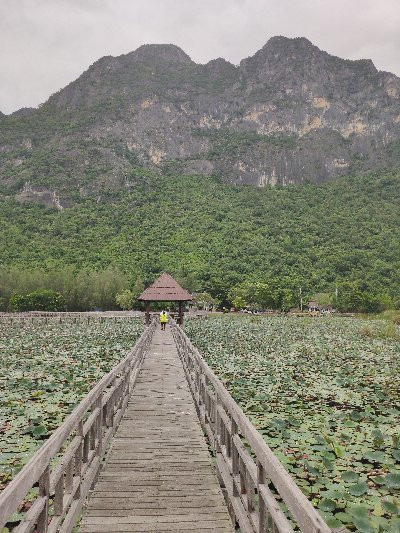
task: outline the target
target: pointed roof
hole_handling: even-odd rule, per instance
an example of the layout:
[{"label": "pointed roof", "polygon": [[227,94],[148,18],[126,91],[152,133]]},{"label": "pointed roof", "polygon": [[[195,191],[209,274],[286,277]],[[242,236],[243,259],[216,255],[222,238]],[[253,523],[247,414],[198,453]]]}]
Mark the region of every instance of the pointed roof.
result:
[{"label": "pointed roof", "polygon": [[191,294],[180,286],[177,281],[168,274],[164,273],[149,286],[138,298],[138,300],[147,301],[189,301],[193,299]]}]

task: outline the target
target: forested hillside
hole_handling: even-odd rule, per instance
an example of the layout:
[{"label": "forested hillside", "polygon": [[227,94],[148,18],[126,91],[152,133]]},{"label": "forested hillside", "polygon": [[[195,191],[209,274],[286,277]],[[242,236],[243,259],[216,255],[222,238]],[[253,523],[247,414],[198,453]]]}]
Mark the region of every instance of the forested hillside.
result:
[{"label": "forested hillside", "polygon": [[[155,174],[150,171],[136,168],[138,185],[131,191],[121,191],[106,203],[88,199],[68,209],[60,210],[3,199],[0,203],[0,257],[2,266],[0,272],[0,290],[4,308],[12,291],[22,289],[26,291],[37,288],[45,283],[55,289],[61,289],[62,270],[67,267],[68,276],[80,274],[82,287],[86,286],[92,270],[106,271],[96,283],[101,286],[116,283],[115,290],[153,280],[161,271],[167,271],[186,284],[190,290],[206,291],[222,299],[227,298],[232,288],[246,281],[264,282],[291,290],[295,304],[300,286],[306,295],[334,290],[336,285],[353,283],[387,302],[388,297],[394,302],[400,300],[400,172],[389,172],[361,177],[346,177],[322,186],[309,184],[259,189],[248,186],[231,186],[210,178]],[[109,305],[99,298],[88,302],[84,305]],[[37,270],[49,272],[45,282],[39,280],[44,278]],[[77,290],[73,281],[64,291]]]}]

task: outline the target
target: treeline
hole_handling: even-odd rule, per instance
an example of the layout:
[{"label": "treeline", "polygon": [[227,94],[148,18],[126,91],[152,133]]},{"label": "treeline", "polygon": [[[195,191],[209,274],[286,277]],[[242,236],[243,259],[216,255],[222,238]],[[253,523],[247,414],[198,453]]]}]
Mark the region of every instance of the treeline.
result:
[{"label": "treeline", "polygon": [[284,286],[277,280],[273,280],[269,283],[257,282],[246,282],[232,289],[229,293],[229,300],[236,309],[246,308],[251,309],[269,309],[287,311],[292,308],[300,308],[302,304],[306,305],[311,300],[322,306],[330,306],[341,312],[377,313],[391,309],[400,309],[400,298],[393,298],[388,293],[375,291],[365,283],[359,282],[338,283],[334,290],[322,293],[303,292],[301,286],[298,290],[288,286]]},{"label": "treeline", "polygon": [[[44,310],[55,311],[59,310],[76,311],[85,311],[98,308],[106,310],[111,310],[119,308],[116,302],[116,295],[130,286],[130,280],[121,270],[115,267],[109,267],[103,270],[86,269],[77,271],[72,267],[66,266],[60,268],[47,270],[41,269],[30,270],[13,267],[8,269],[0,268],[0,308],[4,311]],[[61,296],[55,301],[57,295]],[[47,294],[42,292],[47,290]]]},{"label": "treeline", "polygon": [[[121,309],[142,309],[142,304],[136,299],[144,289],[154,279],[132,278],[115,266],[110,266],[100,271],[88,269],[77,271],[72,267],[67,266],[57,269],[49,269],[21,270],[15,267],[8,269],[0,268],[0,310],[5,311],[28,311],[32,310],[53,311],[86,311],[96,309],[108,310]],[[205,306],[220,309],[226,308],[262,310],[269,309],[284,311],[306,305],[309,300],[316,300],[319,305],[330,305],[339,311],[348,312],[375,313],[390,309],[400,309],[400,296],[396,298],[385,292],[374,291],[368,284],[360,282],[337,283],[332,290],[317,293],[309,288],[303,288],[299,280],[271,279],[267,281],[245,281],[221,293],[217,289],[207,292],[202,285],[202,281],[181,271],[176,274],[177,279],[185,288],[194,293],[194,299],[200,308]]]}]

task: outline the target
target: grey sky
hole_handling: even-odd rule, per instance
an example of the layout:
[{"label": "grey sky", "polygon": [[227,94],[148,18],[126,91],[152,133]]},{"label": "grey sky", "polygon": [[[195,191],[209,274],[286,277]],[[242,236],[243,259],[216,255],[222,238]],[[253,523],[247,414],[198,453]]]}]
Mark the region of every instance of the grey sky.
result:
[{"label": "grey sky", "polygon": [[179,45],[196,61],[202,63],[217,57],[222,57],[236,64],[243,58],[253,54],[273,35],[304,36],[329,53],[350,59],[371,58],[379,69],[400,74],[400,0],[0,0],[0,110],[9,113],[21,107],[36,106],[77,77],[93,62],[104,55],[119,55],[133,50],[144,43],[173,43]]}]

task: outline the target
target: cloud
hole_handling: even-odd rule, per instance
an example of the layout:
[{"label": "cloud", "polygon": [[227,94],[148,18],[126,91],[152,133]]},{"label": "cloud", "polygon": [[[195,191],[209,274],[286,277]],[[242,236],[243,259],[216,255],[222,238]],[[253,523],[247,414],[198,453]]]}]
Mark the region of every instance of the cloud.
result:
[{"label": "cloud", "polygon": [[0,0],[0,110],[10,112],[24,106],[35,106],[77,77],[93,62],[104,55],[119,55],[133,50],[144,43],[173,43],[179,45],[197,62],[204,62],[217,57],[223,57],[236,64],[243,58],[253,54],[273,35],[304,36],[321,48],[335,55],[352,59],[371,58],[379,69],[390,71],[400,75],[400,31],[400,4],[399,0],[278,0],[147,0]]}]

